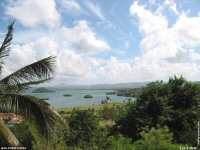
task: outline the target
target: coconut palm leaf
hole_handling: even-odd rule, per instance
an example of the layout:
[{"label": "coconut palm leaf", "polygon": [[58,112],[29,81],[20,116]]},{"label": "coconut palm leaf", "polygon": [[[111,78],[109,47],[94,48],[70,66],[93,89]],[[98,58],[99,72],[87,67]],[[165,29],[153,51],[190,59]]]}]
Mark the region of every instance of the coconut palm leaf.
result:
[{"label": "coconut palm leaf", "polygon": [[12,91],[12,88],[23,89],[32,84],[38,84],[49,80],[54,73],[55,69],[55,57],[53,56],[51,56],[44,59],[38,61],[22,68],[11,74],[1,80],[0,81],[0,87],[3,89],[11,89]]},{"label": "coconut palm leaf", "polygon": [[0,73],[2,69],[3,62],[2,58],[3,58],[9,55],[10,47],[11,42],[13,37],[13,30],[14,20],[8,27],[8,31],[0,48],[0,60],[1,58],[0,67]]},{"label": "coconut palm leaf", "polygon": [[5,141],[9,142],[7,143],[13,146],[21,146],[20,142],[18,140],[8,127],[4,124],[4,123],[0,118],[0,136],[1,134],[3,138],[7,140]]},{"label": "coconut palm leaf", "polygon": [[16,114],[21,115],[28,119],[33,120],[34,120],[36,124],[39,128],[41,133],[43,133],[46,137],[50,137],[54,130],[55,124],[58,123],[63,125],[66,126],[65,122],[63,120],[59,114],[46,102],[45,101],[35,97],[31,96],[26,96],[14,94],[3,94],[1,95],[0,96],[0,109],[15,113]]},{"label": "coconut palm leaf", "polygon": [[23,92],[29,88],[31,87],[29,86],[36,85],[46,82],[50,81],[50,80],[54,78],[49,78],[47,79],[34,81],[26,82],[14,85],[15,86],[4,86],[6,85],[2,86],[0,83],[0,93],[8,93],[6,94],[11,93],[13,93],[18,94],[22,92]]}]

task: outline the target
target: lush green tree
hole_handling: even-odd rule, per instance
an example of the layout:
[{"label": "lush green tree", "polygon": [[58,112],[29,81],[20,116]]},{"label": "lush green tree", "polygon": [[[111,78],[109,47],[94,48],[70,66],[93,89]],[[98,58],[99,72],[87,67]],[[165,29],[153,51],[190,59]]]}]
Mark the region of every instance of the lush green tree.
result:
[{"label": "lush green tree", "polygon": [[142,89],[139,96],[138,96],[136,101],[130,102],[128,103],[126,107],[127,109],[126,114],[123,115],[117,119],[115,129],[114,129],[127,136],[133,138],[133,140],[138,140],[140,137],[140,132],[142,131],[143,127],[148,126],[152,127],[159,123],[159,119],[162,114],[163,114],[166,96],[164,96],[163,97],[165,88],[163,86],[164,82],[151,82],[153,83],[149,83],[146,87]]},{"label": "lush green tree", "polygon": [[28,149],[32,149],[32,142],[34,139],[34,137],[33,137],[31,132],[30,131],[28,126],[25,121],[20,122],[22,123],[15,124],[9,128],[11,129],[11,130],[17,138],[22,145]]},{"label": "lush green tree", "polygon": [[96,134],[98,131],[98,119],[91,110],[76,110],[72,112],[71,115],[68,120],[69,130],[68,145],[72,146],[85,147],[86,145],[90,146],[91,144],[92,146],[95,141]]},{"label": "lush green tree", "polygon": [[170,89],[169,100],[169,101],[175,110],[180,109],[185,110],[195,107],[193,106],[197,106],[200,98],[200,88],[199,84],[191,82],[185,80],[182,76],[179,78],[175,76],[174,78],[170,78],[169,81],[168,85]]},{"label": "lush green tree", "polygon": [[168,86],[170,89],[169,98],[168,102],[171,107],[170,111],[171,111],[168,115],[171,119],[166,122],[166,123],[173,132],[174,134],[175,140],[180,143],[189,144],[195,146],[196,144],[196,140],[195,142],[194,138],[197,138],[197,122],[199,119],[199,105],[198,105],[200,101],[200,86],[198,83],[194,83],[189,81],[186,81],[181,75],[180,79],[175,76],[174,78],[170,78],[169,81]]},{"label": "lush green tree", "polygon": [[[23,116],[27,119],[34,120],[35,124],[37,124],[41,133],[47,137],[51,137],[50,136],[54,130],[55,123],[59,122],[64,124],[62,119],[55,110],[53,110],[51,106],[46,102],[38,98],[32,96],[22,95],[21,94],[23,91],[33,85],[39,84],[51,80],[54,73],[55,67],[55,57],[50,56],[24,67],[5,77],[0,80],[0,112],[5,112],[3,111],[12,112]],[[13,29],[14,21],[8,27],[8,31],[0,47],[0,74],[2,74],[2,70],[4,66],[5,62],[4,61],[7,56],[9,56],[10,49],[10,45],[13,37]],[[10,130],[4,123],[1,119],[0,121],[0,133],[1,137],[5,139],[9,145],[14,146],[19,146],[20,144],[18,140]]]},{"label": "lush green tree", "polygon": [[174,140],[179,143],[188,144],[195,146],[197,142],[193,139],[197,137],[197,122],[199,119],[199,106],[198,106],[200,99],[200,85],[186,80],[182,77],[179,78],[175,76],[174,78],[170,78],[168,83],[158,82],[154,82],[150,83],[144,88],[142,90],[137,98],[136,102],[131,102],[127,104],[127,110],[126,114],[122,116],[117,119],[115,128],[112,131],[116,133],[119,132],[127,136],[132,138],[133,140],[137,140],[141,138],[140,132],[141,132],[143,127],[147,126],[154,127],[158,124],[163,125],[161,126],[167,125],[172,132],[174,136]]},{"label": "lush green tree", "polygon": [[115,106],[111,107],[109,107],[109,106],[105,104],[103,108],[100,113],[100,116],[104,119],[111,119],[115,120],[117,118],[118,112],[118,111]]},{"label": "lush green tree", "polygon": [[39,133],[36,125],[30,124],[29,126],[29,130],[31,130],[31,133],[34,138],[34,140],[32,142],[32,149],[35,150],[68,150],[68,148],[66,144],[65,136],[67,133],[69,131],[65,129],[67,128],[62,128],[57,124],[55,128],[51,138],[49,139],[45,138],[40,132]]},{"label": "lush green tree", "polygon": [[136,144],[137,149],[144,150],[148,149],[149,150],[175,150],[179,149],[179,145],[176,145],[172,144],[173,134],[169,132],[169,131],[168,127],[165,126],[162,128],[158,126],[156,127],[158,128],[154,128],[154,127],[150,129],[149,128],[145,128],[141,133],[142,139],[134,143]]},{"label": "lush green tree", "polygon": [[98,150],[100,149],[105,150],[137,150],[135,146],[132,142],[131,139],[129,139],[121,135],[117,136],[119,137],[111,136],[104,137],[106,138],[102,141],[105,143],[101,143],[97,145],[93,146],[93,148],[91,149]]}]

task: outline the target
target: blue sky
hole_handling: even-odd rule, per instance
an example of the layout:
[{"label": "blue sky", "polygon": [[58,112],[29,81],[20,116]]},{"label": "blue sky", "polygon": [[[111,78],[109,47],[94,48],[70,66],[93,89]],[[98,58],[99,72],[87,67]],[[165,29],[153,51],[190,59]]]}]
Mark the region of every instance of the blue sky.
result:
[{"label": "blue sky", "polygon": [[1,23],[0,32],[1,38],[6,32],[6,27],[14,18],[16,21],[14,39],[10,56],[7,61],[7,66],[5,70],[5,75],[10,73],[25,65],[51,55],[57,55],[57,74],[52,84],[83,84],[106,83],[131,82],[141,81],[166,80],[171,76],[178,75],[182,75],[190,80],[200,80],[200,8],[200,2],[197,0],[129,0],[124,1],[119,0],[44,0],[5,0],[0,2],[0,13]]}]

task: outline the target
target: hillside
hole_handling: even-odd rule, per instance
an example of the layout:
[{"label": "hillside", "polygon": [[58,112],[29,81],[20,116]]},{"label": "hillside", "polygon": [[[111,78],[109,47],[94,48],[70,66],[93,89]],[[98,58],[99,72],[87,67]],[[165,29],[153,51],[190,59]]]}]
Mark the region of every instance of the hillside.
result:
[{"label": "hillside", "polygon": [[52,90],[50,90],[46,88],[38,88],[33,91],[31,92],[34,93],[54,93],[54,91]]}]

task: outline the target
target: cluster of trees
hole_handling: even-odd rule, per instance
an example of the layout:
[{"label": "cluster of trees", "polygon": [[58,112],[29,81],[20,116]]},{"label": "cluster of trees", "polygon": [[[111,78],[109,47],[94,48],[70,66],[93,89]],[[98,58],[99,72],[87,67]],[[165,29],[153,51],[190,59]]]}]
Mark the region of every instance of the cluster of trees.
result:
[{"label": "cluster of trees", "polygon": [[[137,149],[146,150],[146,149],[153,150],[157,149],[160,150],[174,150],[178,149],[180,145],[172,144],[173,135],[166,126],[163,127],[157,126],[150,129],[146,126],[140,134],[141,136],[140,140],[134,141],[130,138],[126,137],[125,135],[119,134],[116,135],[111,133],[111,127],[103,127],[99,125],[99,117],[96,116],[92,110],[74,110],[71,115],[67,120],[69,128],[65,130],[57,128],[53,135],[51,139],[48,140],[45,138],[33,128],[33,126],[24,122],[22,124],[12,127],[12,130],[16,135],[19,139],[21,143],[29,149],[38,150],[38,149],[53,150],[53,149],[58,150],[64,150],[68,149],[79,150],[83,149],[84,150],[92,149],[97,150],[101,149],[106,150],[139,150]],[[23,129],[23,134],[21,134],[22,132]]]},{"label": "cluster of trees", "polygon": [[122,89],[117,91],[117,96],[133,97],[138,97],[139,93],[140,95],[141,89],[142,88],[136,88],[132,89]]},{"label": "cluster of trees", "polygon": [[86,95],[82,98],[93,98],[93,96],[91,95]]},{"label": "cluster of trees", "polygon": [[182,77],[179,78],[175,77],[174,78],[170,78],[168,83],[163,83],[162,81],[149,83],[145,88],[143,88],[141,93],[135,102],[129,103],[126,115],[119,117],[117,121],[116,120],[115,132],[119,132],[133,139],[133,140],[137,140],[141,138],[140,134],[145,126],[154,127],[158,125],[162,126],[166,125],[173,134],[173,138],[174,137],[173,141],[177,143],[188,144],[194,146],[197,144],[197,127],[197,122],[199,119],[199,110],[200,86],[199,84],[187,81]]}]

